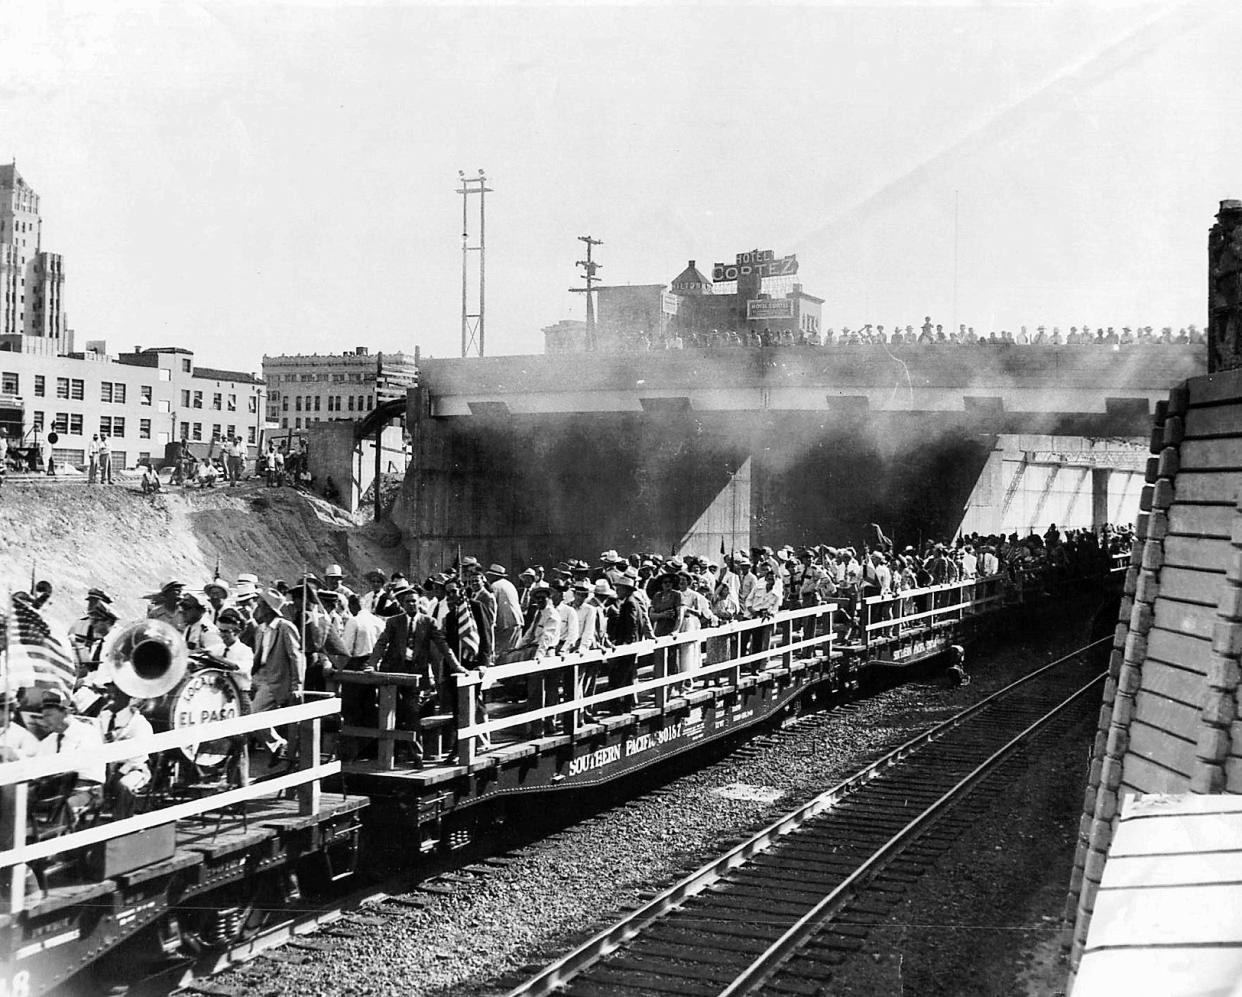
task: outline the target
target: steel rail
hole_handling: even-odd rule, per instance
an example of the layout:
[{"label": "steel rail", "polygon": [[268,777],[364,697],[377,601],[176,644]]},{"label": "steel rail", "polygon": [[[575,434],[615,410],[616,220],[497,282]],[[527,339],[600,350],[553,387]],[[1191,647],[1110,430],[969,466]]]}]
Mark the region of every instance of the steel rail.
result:
[{"label": "steel rail", "polygon": [[964,796],[968,794],[1003,761],[1034,734],[1097,686],[1107,675],[1104,671],[1027,727],[987,758],[879,848],[842,882],[776,940],[720,993],[717,997],[739,997],[753,993],[769,981],[802,946],[848,903],[860,886]]},{"label": "steel rail", "polygon": [[726,874],[772,846],[778,839],[839,802],[850,793],[908,757],[917,750],[949,733],[1011,693],[1080,654],[1115,638],[1110,634],[1072,651],[996,691],[965,710],[913,737],[806,803],[782,817],[658,894],[642,906],[612,925],[602,930],[522,984],[506,993],[506,997],[544,997],[553,993],[600,959],[616,950],[651,924]]}]

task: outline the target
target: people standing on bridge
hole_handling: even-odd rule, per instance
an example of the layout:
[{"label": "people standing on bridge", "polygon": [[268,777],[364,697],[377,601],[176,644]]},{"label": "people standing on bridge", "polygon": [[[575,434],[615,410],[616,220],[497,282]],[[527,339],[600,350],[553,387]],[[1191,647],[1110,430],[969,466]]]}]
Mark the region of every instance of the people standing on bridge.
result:
[{"label": "people standing on bridge", "polygon": [[181,623],[180,631],[190,652],[200,651],[219,656],[223,653],[224,647],[216,627],[209,616],[210,603],[206,596],[192,591],[185,591],[177,604]]},{"label": "people standing on bridge", "polygon": [[[250,709],[253,714],[292,705],[295,695],[300,693],[305,679],[306,663],[298,630],[286,615],[289,605],[284,595],[275,589],[260,591],[253,615],[257,626],[252,675],[253,694]],[[263,732],[256,732],[256,737],[264,743],[276,761],[285,760],[288,742],[277,730],[271,728]]]}]

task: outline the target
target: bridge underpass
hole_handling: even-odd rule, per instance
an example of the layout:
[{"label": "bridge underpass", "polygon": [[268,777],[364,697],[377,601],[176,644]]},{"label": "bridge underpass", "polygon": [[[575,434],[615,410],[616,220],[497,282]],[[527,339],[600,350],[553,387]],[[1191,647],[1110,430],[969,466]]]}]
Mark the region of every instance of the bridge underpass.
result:
[{"label": "bridge underpass", "polygon": [[866,522],[877,522],[900,544],[967,533],[1130,520],[1154,403],[1174,383],[1203,369],[1202,348],[1164,347],[1129,353],[1082,347],[905,347],[896,363],[887,351],[864,348],[704,351],[633,355],[575,355],[424,361],[420,387],[409,392],[407,418],[414,453],[403,496],[413,568],[421,573],[453,561],[459,543],[477,556],[513,565],[593,555],[605,548],[708,553],[786,542],[861,543]]}]

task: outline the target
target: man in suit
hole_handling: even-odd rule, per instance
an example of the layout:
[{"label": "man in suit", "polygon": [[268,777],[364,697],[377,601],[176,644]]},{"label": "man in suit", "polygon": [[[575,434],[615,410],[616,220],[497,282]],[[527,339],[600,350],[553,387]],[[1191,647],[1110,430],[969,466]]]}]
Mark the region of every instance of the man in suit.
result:
[{"label": "man in suit", "polygon": [[[252,673],[252,691],[251,712],[256,713],[292,705],[295,696],[301,691],[305,676],[306,661],[298,630],[284,614],[287,604],[285,597],[274,588],[259,593],[254,612],[254,620],[257,625]],[[285,754],[287,745],[286,739],[272,728],[260,735],[277,760]]]},{"label": "man in suit", "polygon": [[[617,631],[610,636],[614,644],[619,647],[652,638],[654,633],[645,603],[636,593],[639,583],[638,571],[631,567],[619,575],[615,586],[620,604],[615,626]],[[609,689],[621,688],[633,684],[637,669],[637,654],[622,654],[606,662]],[[610,709],[614,708],[621,712],[627,712],[635,708],[634,696],[627,696],[606,704]]]},{"label": "man in suit", "polygon": [[502,565],[495,563],[488,568],[485,576],[494,599],[495,611],[495,624],[494,651],[499,653],[509,650],[513,647],[522,631],[525,621],[523,609],[517,589],[507,577],[507,569]]},{"label": "man in suit", "polygon": [[[448,644],[443,631],[429,615],[420,611],[418,591],[411,585],[392,593],[404,611],[388,619],[367,663],[367,669],[416,675],[421,678],[421,687],[430,693],[444,695],[445,691],[455,700],[447,678],[451,674],[460,674],[464,671]],[[400,729],[414,731],[414,739],[407,750],[403,742],[398,743],[396,753],[415,765],[421,764],[423,751],[418,732],[419,690],[402,687],[397,693],[397,724]]]}]

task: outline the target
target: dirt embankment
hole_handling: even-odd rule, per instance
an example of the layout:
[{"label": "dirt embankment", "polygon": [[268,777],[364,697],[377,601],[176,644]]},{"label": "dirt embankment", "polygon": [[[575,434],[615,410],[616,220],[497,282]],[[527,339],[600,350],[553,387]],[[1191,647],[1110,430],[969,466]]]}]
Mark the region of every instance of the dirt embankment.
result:
[{"label": "dirt embankment", "polygon": [[111,593],[122,620],[141,615],[146,608],[142,597],[172,578],[198,588],[213,577],[218,557],[222,577],[231,582],[239,572],[254,571],[265,584],[279,577],[290,581],[308,569],[320,574],[329,563],[341,563],[348,584],[361,584],[361,572],[375,566],[387,572],[408,567],[408,553],[395,527],[389,522],[358,524],[333,505],[290,489],[268,489],[252,483],[206,490],[173,490],[157,496],[145,497],[135,483],[92,487],[81,483],[35,484],[10,480],[0,491],[0,589],[28,590],[32,574],[55,585],[55,594],[46,611],[51,623],[67,627],[82,614],[86,590],[97,585]]}]

